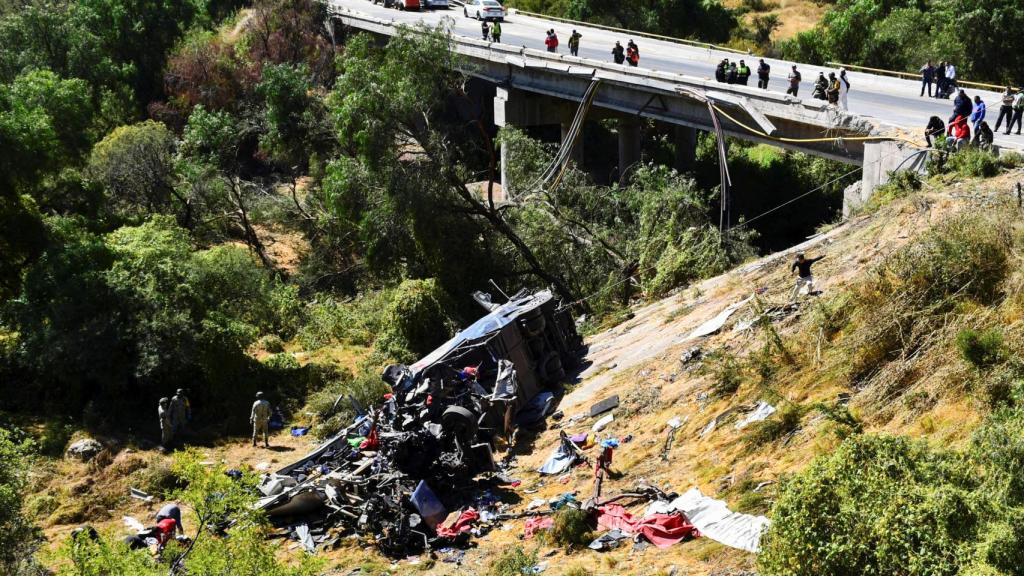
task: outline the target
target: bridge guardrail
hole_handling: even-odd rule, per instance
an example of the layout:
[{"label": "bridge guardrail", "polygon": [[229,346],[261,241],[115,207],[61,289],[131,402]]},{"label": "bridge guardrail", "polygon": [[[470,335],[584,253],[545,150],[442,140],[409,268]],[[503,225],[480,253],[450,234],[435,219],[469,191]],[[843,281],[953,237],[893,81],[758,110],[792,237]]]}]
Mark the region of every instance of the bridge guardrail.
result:
[{"label": "bridge guardrail", "polygon": [[[826,65],[834,67],[843,67],[849,70],[868,72],[876,74],[882,74],[896,77],[901,79],[920,80],[921,76],[920,72],[903,72],[895,71],[829,61]],[[999,85],[956,79],[957,84],[992,90],[1000,91],[1004,89],[1006,85]],[[1020,87],[1014,87],[1015,90],[1020,90]]]}]

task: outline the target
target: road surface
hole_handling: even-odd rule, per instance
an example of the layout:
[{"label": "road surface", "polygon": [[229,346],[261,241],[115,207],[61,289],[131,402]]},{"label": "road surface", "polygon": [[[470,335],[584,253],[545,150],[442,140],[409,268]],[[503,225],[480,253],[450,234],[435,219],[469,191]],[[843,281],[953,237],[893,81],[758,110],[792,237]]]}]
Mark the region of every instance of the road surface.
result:
[{"label": "road surface", "polygon": [[[611,61],[611,50],[617,40],[625,46],[631,38],[639,45],[640,67],[655,70],[713,79],[715,66],[723,57],[734,61],[742,56],[733,52],[709,49],[596,28],[577,26],[519,14],[511,14],[502,24],[502,44],[543,50],[546,30],[554,28],[560,40],[559,51],[568,54],[567,42],[573,28],[582,34],[579,57]],[[917,135],[921,134],[930,116],[937,115],[945,122],[952,113],[952,101],[920,97],[920,82],[858,72],[847,72],[852,87],[849,96],[850,111],[902,129]],[[454,33],[464,36],[479,39],[481,35],[480,23],[474,19],[463,17],[463,8],[455,6],[447,10],[402,11],[384,8],[367,0],[330,0],[333,5],[376,17],[410,25],[421,22],[436,26],[444,18],[454,19]],[[787,76],[791,63],[773,59],[766,59],[772,69],[769,90],[784,92],[788,86]],[[798,64],[803,80],[798,94],[808,99],[819,72],[827,73],[836,69]],[[969,96],[980,95],[989,108],[987,119],[993,129],[999,106],[999,93],[967,89]],[[996,134],[995,142],[1002,147],[1024,149],[1024,136],[1006,135]],[[754,73],[749,84],[756,86],[757,56],[743,58]]]}]

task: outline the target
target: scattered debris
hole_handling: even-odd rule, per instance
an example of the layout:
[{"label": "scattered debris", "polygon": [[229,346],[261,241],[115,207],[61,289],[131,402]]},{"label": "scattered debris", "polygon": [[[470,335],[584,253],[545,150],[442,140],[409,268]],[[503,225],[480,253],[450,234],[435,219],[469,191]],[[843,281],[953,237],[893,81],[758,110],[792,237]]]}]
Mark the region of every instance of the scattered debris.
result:
[{"label": "scattered debris", "polygon": [[668,547],[685,539],[695,538],[699,536],[698,530],[678,511],[659,512],[649,513],[642,518],[636,518],[621,505],[617,504],[606,504],[598,508],[598,526],[610,529],[616,529],[633,534],[639,534],[657,547],[662,548]]},{"label": "scattered debris", "polygon": [[670,502],[663,501],[652,503],[647,509],[647,515],[682,512],[696,528],[703,535],[728,546],[754,553],[758,553],[761,536],[771,523],[765,516],[756,516],[729,511],[725,502],[705,496],[695,487]]},{"label": "scattered debris", "polygon": [[66,458],[72,458],[84,462],[90,461],[105,449],[103,444],[92,438],[86,438],[76,441],[67,447],[65,454]]},{"label": "scattered debris", "polygon": [[143,491],[134,487],[130,487],[130,497],[149,503],[154,502],[154,497]]},{"label": "scattered debris", "polygon": [[752,411],[735,424],[735,429],[742,429],[753,423],[765,420],[774,413],[776,412],[776,408],[764,401],[758,401],[758,402]]},{"label": "scattered debris", "polygon": [[[565,368],[576,364],[582,343],[568,310],[560,307],[551,292],[520,293],[501,306],[482,299],[489,313],[412,366],[390,365],[381,377],[392,387],[381,406],[362,409],[353,424],[303,458],[266,476],[261,487],[265,496],[258,504],[276,526],[284,528],[307,523],[315,537],[314,527],[372,535],[382,553],[400,559],[427,549],[454,546],[490,528],[473,528],[470,524],[498,519],[498,500],[486,488],[516,482],[508,476],[515,460],[495,463],[492,451],[496,438],[512,438],[515,424],[533,425],[554,411],[554,394],[544,387],[556,387],[565,379]],[[450,510],[462,511],[454,524],[442,524]],[[569,440],[570,465],[580,458]]]},{"label": "scattered debris", "polygon": [[710,335],[716,333],[721,329],[732,314],[752,300],[752,296],[731,305],[726,308],[716,316],[699,326],[683,340],[686,341]]},{"label": "scattered debris", "polygon": [[703,349],[697,345],[686,350],[680,358],[680,362],[685,365],[695,362],[699,362],[703,357]]},{"label": "scattered debris", "polygon": [[609,424],[614,420],[614,414],[608,414],[600,419],[592,426],[591,430],[596,433],[602,430]]},{"label": "scattered debris", "polygon": [[538,531],[550,529],[553,526],[554,522],[553,518],[547,516],[543,517],[535,517],[527,519],[524,525],[524,537],[528,539],[535,535]]},{"label": "scattered debris", "polygon": [[591,549],[597,551],[606,551],[616,548],[625,540],[629,538],[629,534],[618,529],[614,529],[606,532],[591,542],[588,546]]},{"label": "scattered debris", "polygon": [[614,395],[591,406],[589,414],[592,418],[618,407],[619,403],[619,395]]}]

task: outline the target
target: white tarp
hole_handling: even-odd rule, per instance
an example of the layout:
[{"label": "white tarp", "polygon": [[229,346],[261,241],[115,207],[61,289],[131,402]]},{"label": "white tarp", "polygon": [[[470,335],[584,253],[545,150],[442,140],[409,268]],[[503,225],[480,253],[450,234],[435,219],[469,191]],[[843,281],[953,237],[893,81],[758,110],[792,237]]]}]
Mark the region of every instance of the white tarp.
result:
[{"label": "white tarp", "polygon": [[697,327],[694,331],[690,333],[686,340],[690,340],[701,337],[707,336],[719,331],[733,313],[741,307],[748,303],[753,297],[751,296],[726,308],[716,316]]},{"label": "white tarp", "polygon": [[645,516],[657,513],[669,514],[678,511],[683,513],[702,535],[728,546],[754,553],[758,553],[761,536],[770,524],[770,520],[763,516],[756,516],[730,511],[725,502],[704,496],[698,488],[694,487],[671,502],[654,502],[648,507]]},{"label": "white tarp", "polygon": [[759,401],[755,409],[735,424],[735,429],[742,429],[753,423],[765,420],[774,413],[776,412],[776,408],[764,401]]}]

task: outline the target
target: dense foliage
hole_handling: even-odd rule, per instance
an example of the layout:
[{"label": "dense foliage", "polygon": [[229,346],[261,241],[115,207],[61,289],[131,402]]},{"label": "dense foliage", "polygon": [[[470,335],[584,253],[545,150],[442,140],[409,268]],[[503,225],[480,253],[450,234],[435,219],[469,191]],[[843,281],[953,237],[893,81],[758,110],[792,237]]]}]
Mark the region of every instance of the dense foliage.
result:
[{"label": "dense foliage", "polygon": [[10,432],[0,426],[0,572],[14,576],[27,573],[32,564],[32,554],[39,541],[39,535],[22,508],[28,480],[30,445],[24,440],[20,441]]},{"label": "dense foliage", "polygon": [[800,34],[779,46],[784,57],[799,61],[820,64],[828,60],[910,72],[917,71],[928,59],[937,64],[940,60],[952,61],[958,68],[958,79],[1019,84],[1024,66],[1024,43],[1019,32],[1024,22],[1024,6],[1014,0],[840,0],[827,13],[815,29]]},{"label": "dense foliage", "polygon": [[[188,549],[174,542],[167,546],[160,557],[156,559],[146,550],[131,551],[114,536],[103,535],[97,540],[82,537],[67,540],[59,553],[67,562],[58,573],[79,576],[105,576],[111,574],[154,576],[165,574],[180,560],[188,568],[181,573],[197,576],[218,576],[226,574],[245,576],[311,576],[322,573],[322,562],[311,556],[304,556],[291,564],[276,558],[275,549],[265,544],[266,521],[254,508],[257,478],[251,475],[236,480],[226,475],[224,466],[209,467],[202,464],[202,455],[192,450],[176,454],[173,473],[182,487],[172,496],[194,512],[198,525],[191,534],[196,544]],[[224,533],[218,527],[228,518],[238,521]]]}]

